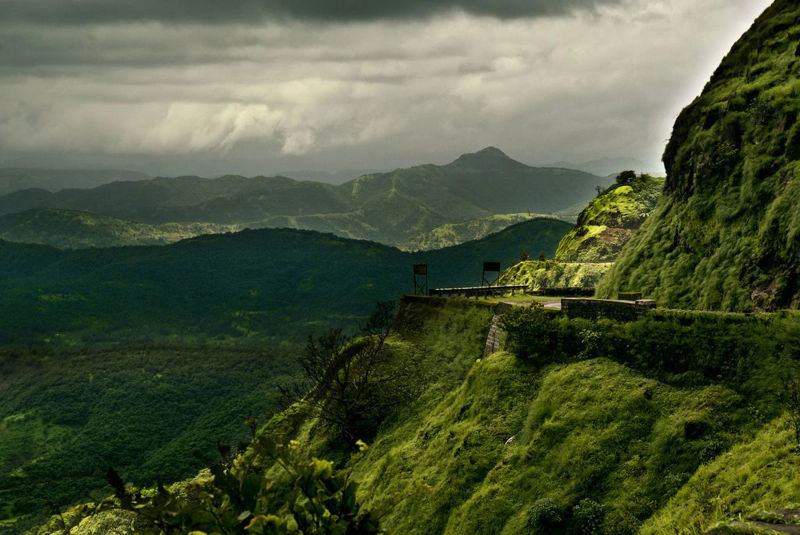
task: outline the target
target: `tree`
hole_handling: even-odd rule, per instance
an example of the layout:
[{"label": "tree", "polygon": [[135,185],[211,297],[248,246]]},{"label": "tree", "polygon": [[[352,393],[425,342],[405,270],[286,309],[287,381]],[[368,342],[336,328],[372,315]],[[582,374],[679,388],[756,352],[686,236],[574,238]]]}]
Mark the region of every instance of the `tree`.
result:
[{"label": "tree", "polygon": [[355,338],[346,336],[339,330],[330,330],[318,336],[310,335],[300,362],[303,374],[302,379],[284,392],[286,400],[302,400],[315,412],[317,417],[334,432],[335,436],[352,449],[358,441],[373,437],[380,423],[399,407],[416,397],[420,383],[420,368],[409,358],[393,354],[385,347],[394,316],[395,303],[390,301],[378,303],[375,311]]}]

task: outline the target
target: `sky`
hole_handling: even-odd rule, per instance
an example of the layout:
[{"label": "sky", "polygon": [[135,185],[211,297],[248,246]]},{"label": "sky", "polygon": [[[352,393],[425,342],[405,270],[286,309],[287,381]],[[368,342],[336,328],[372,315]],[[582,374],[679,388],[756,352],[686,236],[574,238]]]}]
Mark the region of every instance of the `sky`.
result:
[{"label": "sky", "polygon": [[443,163],[487,146],[497,146],[516,159],[533,165],[622,157],[639,159],[651,170],[661,170],[660,157],[678,112],[698,94],[720,60],[771,0],[405,0],[390,2],[369,0],[0,0],[0,166],[122,168],[167,175],[270,174],[285,170],[387,169],[421,163]]}]

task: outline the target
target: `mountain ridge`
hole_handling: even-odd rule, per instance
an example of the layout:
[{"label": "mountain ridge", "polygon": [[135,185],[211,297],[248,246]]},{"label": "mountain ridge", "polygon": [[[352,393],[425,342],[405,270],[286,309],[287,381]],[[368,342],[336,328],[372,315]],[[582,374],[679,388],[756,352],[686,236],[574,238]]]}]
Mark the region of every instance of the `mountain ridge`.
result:
[{"label": "mountain ridge", "polygon": [[530,167],[512,159],[496,148],[488,148],[476,153],[468,153],[443,166],[429,164],[362,176],[338,186],[282,177],[243,177],[230,175],[214,179],[195,177],[159,177],[143,182],[117,182],[88,190],[70,189],[52,193],[42,190],[23,190],[0,198],[0,216],[37,207],[86,211],[142,223],[210,223],[255,228],[285,226],[331,232],[347,237],[366,239],[396,245],[415,235],[445,224],[509,213],[552,213],[590,201],[597,186],[604,184],[607,179],[572,170]]}]

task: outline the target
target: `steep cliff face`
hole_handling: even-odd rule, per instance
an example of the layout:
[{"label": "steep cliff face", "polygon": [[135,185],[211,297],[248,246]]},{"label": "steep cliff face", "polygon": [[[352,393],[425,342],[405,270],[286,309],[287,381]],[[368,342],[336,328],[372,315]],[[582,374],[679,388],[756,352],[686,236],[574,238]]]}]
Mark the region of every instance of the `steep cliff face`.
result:
[{"label": "steep cliff face", "polygon": [[625,248],[613,269],[597,288],[600,296],[614,295],[619,290],[641,290],[666,305],[693,308],[729,310],[767,310],[800,306],[800,127],[800,6],[794,0],[776,0],[734,46],[710,80],[702,94],[679,115],[663,158],[668,174],[664,192],[654,212]]}]

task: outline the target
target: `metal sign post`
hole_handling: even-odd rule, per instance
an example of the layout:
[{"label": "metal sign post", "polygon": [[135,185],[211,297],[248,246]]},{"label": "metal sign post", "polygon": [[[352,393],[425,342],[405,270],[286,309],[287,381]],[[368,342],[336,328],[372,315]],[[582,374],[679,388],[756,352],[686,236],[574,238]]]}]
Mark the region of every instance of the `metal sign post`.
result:
[{"label": "metal sign post", "polygon": [[[501,262],[483,262],[482,286],[493,286],[497,284],[499,280],[501,269]],[[487,279],[487,273],[497,273],[493,280]]]},{"label": "metal sign post", "polygon": [[427,264],[413,264],[414,284],[414,295],[428,295],[428,275]]}]

